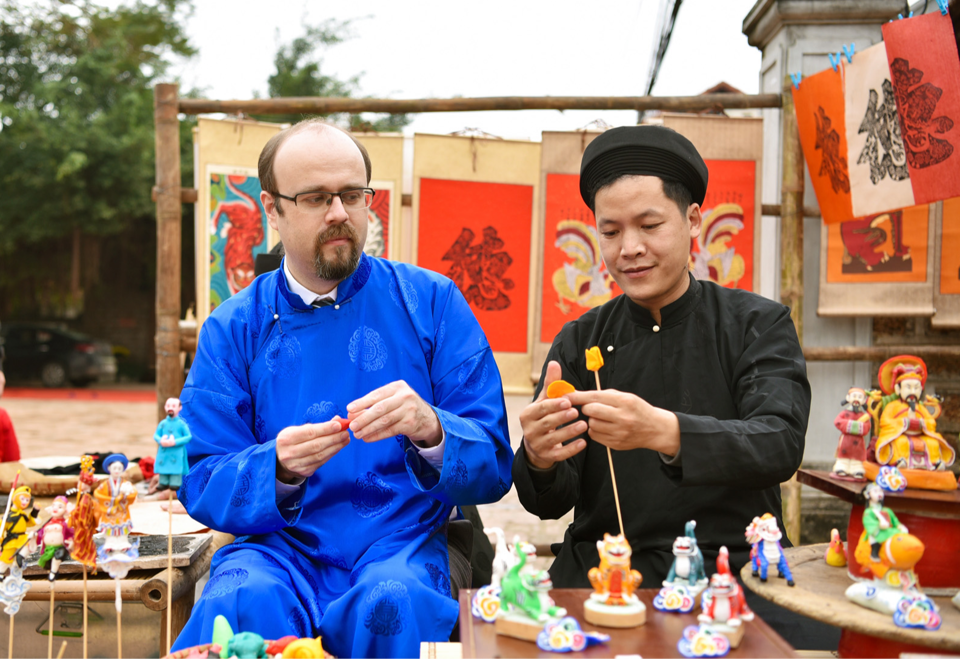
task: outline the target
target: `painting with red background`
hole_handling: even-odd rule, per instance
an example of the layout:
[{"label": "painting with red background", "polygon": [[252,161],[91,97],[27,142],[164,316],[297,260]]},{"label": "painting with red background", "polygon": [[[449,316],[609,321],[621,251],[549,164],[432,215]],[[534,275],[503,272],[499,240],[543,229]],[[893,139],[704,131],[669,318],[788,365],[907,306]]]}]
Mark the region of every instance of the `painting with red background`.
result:
[{"label": "painting with red background", "polygon": [[533,203],[533,186],[423,178],[420,182],[419,202],[417,264],[450,277],[464,295],[482,327],[493,350],[503,352],[526,352],[531,235]]}]

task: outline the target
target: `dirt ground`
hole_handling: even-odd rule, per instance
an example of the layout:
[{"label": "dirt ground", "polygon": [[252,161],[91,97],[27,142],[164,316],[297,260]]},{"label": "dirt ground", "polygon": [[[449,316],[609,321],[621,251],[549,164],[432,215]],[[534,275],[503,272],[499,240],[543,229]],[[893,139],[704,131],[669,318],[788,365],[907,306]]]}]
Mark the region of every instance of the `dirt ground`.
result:
[{"label": "dirt ground", "polygon": [[[152,402],[111,402],[83,400],[2,397],[0,404],[10,415],[17,434],[23,458],[47,456],[77,456],[90,451],[107,451],[122,452],[131,457],[154,455],[156,448],[152,436],[156,427],[156,405]],[[479,506],[485,526],[501,527],[510,540],[516,533],[536,544],[560,541],[567,526],[572,519],[572,512],[559,521],[542,521],[526,512],[518,501],[515,487],[497,504]],[[512,447],[517,448],[521,439],[519,413],[530,400],[525,396],[506,396]],[[152,392],[149,386],[132,387]]]}]

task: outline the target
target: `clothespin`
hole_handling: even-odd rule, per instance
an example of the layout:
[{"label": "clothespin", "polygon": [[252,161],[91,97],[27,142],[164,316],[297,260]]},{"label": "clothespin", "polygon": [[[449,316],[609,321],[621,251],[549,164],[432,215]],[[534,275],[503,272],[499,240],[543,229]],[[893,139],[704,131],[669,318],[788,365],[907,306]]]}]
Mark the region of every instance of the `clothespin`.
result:
[{"label": "clothespin", "polygon": [[851,43],[848,45],[842,45],[842,50],[843,54],[846,58],[848,63],[852,63],[852,57],[855,53],[855,43]]},{"label": "clothespin", "polygon": [[831,66],[834,71],[838,71],[839,66],[841,59],[841,54],[839,51],[836,56],[832,53],[828,53],[828,58]]},{"label": "clothespin", "polygon": [[942,15],[948,15],[948,0],[937,0],[938,6]]},{"label": "clothespin", "polygon": [[795,73],[791,73],[790,75],[795,89],[799,89],[799,86],[802,79],[802,75],[800,71]]},{"label": "clothespin", "polygon": [[[913,13],[914,12],[910,11],[906,18],[911,18],[913,17]],[[904,19],[904,17],[902,13],[900,14],[898,14],[898,20],[900,20]]]}]

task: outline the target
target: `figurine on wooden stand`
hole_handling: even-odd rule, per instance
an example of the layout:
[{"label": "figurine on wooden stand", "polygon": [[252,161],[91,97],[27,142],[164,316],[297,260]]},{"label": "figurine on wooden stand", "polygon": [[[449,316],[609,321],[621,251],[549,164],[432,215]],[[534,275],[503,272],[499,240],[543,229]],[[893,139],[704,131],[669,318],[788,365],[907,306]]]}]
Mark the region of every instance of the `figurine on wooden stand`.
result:
[{"label": "figurine on wooden stand", "polygon": [[646,607],[634,593],[642,581],[642,574],[631,568],[632,549],[623,534],[615,536],[605,534],[603,540],[597,543],[600,560],[599,567],[590,569],[588,576],[594,591],[584,603],[584,619],[592,624],[607,627],[622,628],[637,627],[646,621]]},{"label": "figurine on wooden stand", "polygon": [[864,463],[866,459],[872,427],[870,414],[866,409],[867,393],[863,388],[853,387],[848,390],[842,409],[833,423],[841,432],[836,453],[836,460],[830,476],[843,480],[866,481]]},{"label": "figurine on wooden stand", "polygon": [[47,509],[52,516],[38,530],[36,541],[40,547],[41,553],[38,562],[39,567],[46,569],[49,564],[49,581],[54,582],[62,561],[71,559],[70,552],[74,545],[74,531],[68,524],[65,517],[68,509],[68,502],[65,496],[58,496]]},{"label": "figurine on wooden stand", "polygon": [[[882,394],[873,391],[869,396],[868,406],[878,432],[875,451],[877,462],[881,465],[896,466],[904,476],[908,486],[913,488],[949,491],[956,489],[957,481],[948,468],[955,460],[955,451],[936,430],[936,420],[941,414],[940,399],[929,395],[921,400],[927,377],[927,366],[918,356],[901,355],[889,359],[881,365],[878,376]],[[872,481],[877,478],[879,467],[869,462],[866,466],[866,477]]]},{"label": "figurine on wooden stand", "polygon": [[0,546],[0,573],[6,572],[13,564],[23,567],[23,556],[20,552],[32,536],[30,529],[37,525],[36,518],[39,513],[39,509],[35,507],[31,490],[28,486],[20,486],[13,491],[9,498],[9,511],[4,523],[4,536]]},{"label": "figurine on wooden stand", "polygon": [[752,545],[751,553],[752,571],[753,576],[759,577],[761,582],[767,582],[769,569],[771,565],[776,567],[780,577],[786,578],[788,586],[793,587],[795,583],[790,569],[783,552],[783,548],[781,543],[782,535],[775,517],[769,513],[765,513],[761,518],[754,518],[752,523],[747,527],[746,534],[747,539]]},{"label": "figurine on wooden stand", "polygon": [[743,623],[753,619],[754,615],[747,605],[743,591],[730,569],[728,548],[721,546],[717,561],[717,572],[710,579],[709,587],[704,591],[702,601],[702,613],[697,616],[701,623],[712,625],[715,630],[726,635],[732,648],[737,648],[742,640],[745,629]]},{"label": "figurine on wooden stand", "polygon": [[519,560],[507,573],[501,581],[500,610],[496,619],[496,633],[529,641],[536,642],[544,624],[551,619],[559,619],[566,615],[566,610],[557,607],[547,592],[553,587],[548,573],[525,568],[527,561],[525,546],[517,540],[513,550]]},{"label": "figurine on wooden stand", "polygon": [[508,547],[503,530],[498,527],[483,528],[485,534],[493,534],[495,538],[495,554],[492,564],[492,577],[490,585],[481,586],[472,597],[471,606],[472,615],[489,623],[495,622],[500,606],[501,583],[503,578],[518,561],[517,556]]},{"label": "figurine on wooden stand", "polygon": [[868,501],[863,516],[863,531],[854,552],[855,559],[875,577],[871,580],[864,580],[850,586],[845,593],[846,597],[857,604],[882,613],[893,615],[895,624],[904,627],[938,629],[940,625],[939,609],[922,591],[914,567],[924,554],[924,544],[901,524],[891,509],[883,506],[884,491],[873,482],[864,489],[864,497]]},{"label": "figurine on wooden stand", "polygon": [[663,583],[664,587],[682,586],[687,587],[690,593],[695,597],[701,593],[708,583],[704,568],[704,561],[702,553],[699,548],[695,534],[696,520],[689,520],[685,526],[685,535],[677,537],[674,542],[672,549],[675,558],[667,577]]},{"label": "figurine on wooden stand", "polygon": [[83,585],[83,657],[87,659],[88,639],[88,604],[87,575],[88,571],[97,572],[97,551],[93,538],[99,524],[99,514],[96,502],[91,495],[96,480],[93,472],[94,462],[93,456],[83,455],[80,462],[81,469],[76,489],[77,493],[76,503],[68,518],[68,525],[74,529],[74,544],[70,555],[82,565]]}]

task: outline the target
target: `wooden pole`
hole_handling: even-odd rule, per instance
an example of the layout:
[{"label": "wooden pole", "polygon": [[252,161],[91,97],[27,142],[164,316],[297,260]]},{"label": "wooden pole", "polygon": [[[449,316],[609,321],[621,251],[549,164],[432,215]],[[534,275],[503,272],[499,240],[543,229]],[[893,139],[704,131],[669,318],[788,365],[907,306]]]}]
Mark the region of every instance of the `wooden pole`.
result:
[{"label": "wooden pole", "polygon": [[155,97],[157,216],[156,370],[158,421],[164,417],[163,405],[167,398],[179,396],[182,385],[182,373],[179,360],[180,350],[179,325],[181,298],[181,227],[182,219],[179,120],[178,115],[178,86],[174,84],[158,84],[153,92]]},{"label": "wooden pole", "polygon": [[777,94],[746,95],[742,94],[711,94],[683,97],[495,97],[439,99],[365,99],[322,97],[294,97],[240,100],[179,99],[177,108],[190,116],[202,113],[305,114],[356,113],[362,112],[395,113],[452,112],[507,110],[633,110],[698,111],[729,108],[775,108],[781,106],[781,96]]},{"label": "wooden pole", "polygon": [[[792,96],[792,83],[787,75],[782,98],[782,166],[780,244],[781,266],[781,283],[780,294],[782,303],[790,307],[791,314],[801,346],[803,342],[803,230],[804,164]],[[800,545],[801,520],[800,486],[795,475],[781,486],[783,497],[783,518],[787,536],[794,545]]]},{"label": "wooden pole", "polygon": [[87,568],[85,564],[82,564],[83,580],[83,659],[87,659],[88,655],[88,604],[87,581]]}]

